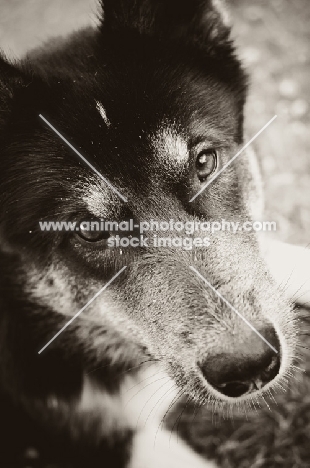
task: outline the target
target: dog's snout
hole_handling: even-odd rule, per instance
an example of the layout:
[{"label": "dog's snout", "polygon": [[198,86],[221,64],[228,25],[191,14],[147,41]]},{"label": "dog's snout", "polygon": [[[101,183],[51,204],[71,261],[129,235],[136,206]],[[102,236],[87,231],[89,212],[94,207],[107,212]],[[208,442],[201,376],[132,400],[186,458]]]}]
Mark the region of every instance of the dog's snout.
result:
[{"label": "dog's snout", "polygon": [[271,327],[259,331],[271,345],[279,352],[277,353],[260,338],[250,333],[246,339],[235,340],[226,348],[230,351],[210,353],[205,361],[199,365],[205,378],[213,387],[226,396],[236,398],[253,392],[260,389],[275,378],[279,372],[280,366],[280,344],[274,329]]}]

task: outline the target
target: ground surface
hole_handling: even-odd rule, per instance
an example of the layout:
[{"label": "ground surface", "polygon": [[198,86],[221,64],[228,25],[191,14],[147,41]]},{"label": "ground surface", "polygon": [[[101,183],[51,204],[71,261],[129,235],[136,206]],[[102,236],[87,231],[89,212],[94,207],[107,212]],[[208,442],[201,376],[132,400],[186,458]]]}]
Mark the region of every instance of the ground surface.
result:
[{"label": "ground surface", "polygon": [[[240,46],[241,55],[251,74],[252,78],[246,125],[249,137],[253,136],[275,113],[279,117],[266,132],[256,142],[255,146],[261,160],[266,190],[266,219],[278,221],[277,238],[306,246],[310,241],[310,137],[309,128],[310,90],[309,81],[310,59],[310,0],[233,0],[232,5],[235,25],[234,34]],[[310,385],[309,374],[299,375],[299,383],[293,381],[288,392],[277,397],[277,404],[245,419],[221,421],[215,426],[211,422],[211,414],[205,410],[200,410],[193,419],[193,408],[187,407],[177,425],[179,432],[201,453],[216,458],[222,468],[310,468]],[[11,55],[19,56],[31,47],[38,45],[46,38],[56,34],[62,34],[94,21],[95,1],[79,0],[0,0],[0,45]],[[309,322],[302,325],[302,342],[309,347]],[[302,367],[310,369],[310,359],[308,350],[303,350]],[[36,455],[30,451],[29,466],[39,466],[39,461],[32,457]],[[177,411],[171,421],[172,426],[180,413]]]},{"label": "ground surface", "polygon": [[310,2],[306,0],[235,0],[233,12],[235,28],[234,33],[240,46],[241,55],[251,74],[251,84],[246,124],[249,136],[254,135],[275,113],[279,116],[272,126],[255,143],[262,165],[265,184],[266,202],[266,219],[276,220],[278,224],[277,237],[290,242],[306,245],[310,242],[310,138],[309,128],[310,120],[310,88],[309,84],[310,64]]}]

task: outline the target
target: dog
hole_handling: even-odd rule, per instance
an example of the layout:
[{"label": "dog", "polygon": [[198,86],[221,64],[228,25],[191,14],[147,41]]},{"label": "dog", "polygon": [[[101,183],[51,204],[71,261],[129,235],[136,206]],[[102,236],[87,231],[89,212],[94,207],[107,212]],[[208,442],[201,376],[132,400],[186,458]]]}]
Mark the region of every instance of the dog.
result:
[{"label": "dog", "polygon": [[[292,304],[278,284],[284,279],[271,273],[285,257],[287,246],[276,244],[285,254],[266,256],[256,232],[219,232],[209,239],[208,248],[158,248],[145,244],[135,248],[110,248],[106,245],[116,232],[44,232],[39,229],[39,220],[103,219],[148,221],[175,220],[182,223],[224,220],[243,222],[255,219],[253,210],[260,197],[260,184],[254,155],[248,151],[219,173],[245,143],[243,124],[248,79],[232,43],[225,6],[218,0],[103,0],[100,26],[53,41],[17,64],[0,58],[1,215],[0,219],[1,273],[1,327],[0,379],[2,396],[32,420],[54,450],[56,459],[74,467],[96,466],[141,468],[162,467],[214,467],[213,462],[205,460],[163,428],[167,411],[184,395],[201,405],[205,404],[222,411],[251,406],[286,384],[296,352],[297,328]],[[198,197],[191,201],[213,176],[218,175]],[[66,140],[88,161],[82,161]],[[74,315],[88,305],[74,321]]]}]

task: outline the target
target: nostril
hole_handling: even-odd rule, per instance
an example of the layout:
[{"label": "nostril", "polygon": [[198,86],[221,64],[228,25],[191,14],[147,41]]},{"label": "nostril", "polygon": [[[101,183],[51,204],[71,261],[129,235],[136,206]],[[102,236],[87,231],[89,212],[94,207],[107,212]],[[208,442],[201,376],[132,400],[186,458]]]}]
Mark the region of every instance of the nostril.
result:
[{"label": "nostril", "polygon": [[249,383],[237,382],[231,382],[229,383],[220,385],[216,387],[218,391],[227,396],[234,398],[236,398],[246,394],[249,393],[250,389],[250,385]]},{"label": "nostril", "polygon": [[[200,364],[201,371],[207,381],[222,394],[234,398],[257,391],[274,379],[279,372],[280,368],[280,352],[277,354],[261,340],[253,342],[245,340],[241,342],[232,342],[229,352],[225,352],[209,355],[207,360]],[[264,331],[271,343],[276,349],[280,350],[280,345],[276,335],[273,329],[264,330]]]}]

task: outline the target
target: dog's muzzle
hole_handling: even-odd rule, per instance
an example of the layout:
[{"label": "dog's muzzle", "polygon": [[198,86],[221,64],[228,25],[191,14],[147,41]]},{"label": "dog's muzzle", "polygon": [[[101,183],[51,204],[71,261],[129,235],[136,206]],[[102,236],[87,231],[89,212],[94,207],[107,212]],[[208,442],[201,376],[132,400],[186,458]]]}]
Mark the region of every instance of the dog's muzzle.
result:
[{"label": "dog's muzzle", "polygon": [[259,331],[266,339],[278,352],[276,352],[257,336],[250,334],[246,337],[241,337],[238,342],[235,338],[229,347],[230,351],[209,353],[206,359],[199,365],[203,375],[207,382],[219,392],[226,396],[234,398],[240,397],[258,391],[274,379],[279,372],[281,359],[280,352],[280,344],[275,331],[271,325]]}]

